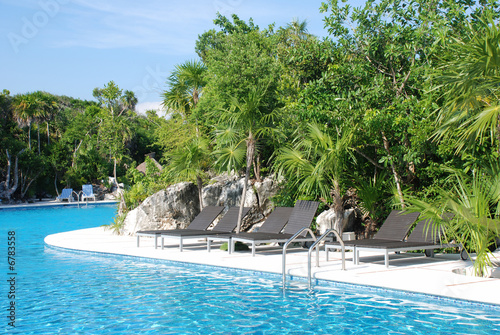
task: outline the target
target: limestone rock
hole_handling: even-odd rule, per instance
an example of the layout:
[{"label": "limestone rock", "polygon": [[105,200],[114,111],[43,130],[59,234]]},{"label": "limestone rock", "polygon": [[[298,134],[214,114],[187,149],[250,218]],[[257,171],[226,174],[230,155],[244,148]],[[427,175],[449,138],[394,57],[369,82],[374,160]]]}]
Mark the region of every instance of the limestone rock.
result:
[{"label": "limestone rock", "polygon": [[139,230],[147,230],[185,228],[194,218],[199,212],[199,203],[197,189],[194,184],[185,182],[173,185],[164,190],[162,190],[149,197],[138,207],[127,214],[122,232],[125,234],[132,234]]},{"label": "limestone rock", "polygon": [[342,227],[334,227],[334,223],[336,218],[336,212],[332,209],[323,212],[318,216],[316,220],[317,224],[317,229],[320,235],[324,233],[328,229],[332,228],[336,230],[340,233],[344,232],[352,231],[354,223],[354,209],[345,210],[344,215],[342,222]]}]

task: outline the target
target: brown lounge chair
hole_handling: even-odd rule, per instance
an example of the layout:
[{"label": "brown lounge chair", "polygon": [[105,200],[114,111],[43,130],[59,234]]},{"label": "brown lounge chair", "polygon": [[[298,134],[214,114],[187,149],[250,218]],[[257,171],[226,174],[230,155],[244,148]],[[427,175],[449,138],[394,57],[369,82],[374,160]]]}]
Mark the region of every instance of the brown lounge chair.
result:
[{"label": "brown lounge chair", "polygon": [[[230,233],[236,228],[238,219],[239,211],[239,207],[231,207],[223,216],[212,230],[199,229],[169,230],[161,233],[161,245],[164,250],[164,238],[173,238],[179,240],[179,249],[182,253],[183,249],[183,241],[187,239],[195,239],[206,238],[211,235]],[[247,215],[251,208],[249,207],[243,207],[242,219]]]},{"label": "brown lounge chair", "polygon": [[[295,205],[284,229],[282,233],[271,233],[263,232],[232,234],[230,243],[231,245],[231,249],[234,250],[234,243],[238,241],[252,244],[252,256],[255,256],[255,245],[261,243],[282,243],[286,242],[297,233],[304,228],[309,228],[312,221],[316,213],[319,203],[314,201],[310,201],[298,200]],[[298,238],[294,241],[298,242],[315,241],[316,237],[313,235],[307,236],[308,231],[304,231],[301,237]]]},{"label": "brown lounge chair", "polygon": [[228,250],[230,254],[232,252],[231,247],[230,241],[232,236],[237,236],[241,237],[246,236],[251,236],[256,233],[280,233],[285,225],[286,225],[293,210],[293,207],[276,207],[273,211],[267,218],[263,224],[259,227],[257,231],[249,233],[250,232],[242,232],[238,234],[233,233],[229,234],[220,234],[212,236],[207,236],[207,250],[209,253],[211,249],[211,245],[213,241],[220,241],[228,243]]},{"label": "brown lounge chair", "polygon": [[144,230],[136,232],[137,240],[137,248],[139,245],[140,237],[155,237],[155,250],[158,245],[158,238],[161,237],[161,234],[167,232],[182,231],[184,232],[190,230],[206,230],[219,215],[223,211],[224,207],[222,206],[208,206],[202,209],[202,210],[189,225],[186,229],[160,230]]},{"label": "brown lounge chair", "polygon": [[434,235],[425,233],[426,220],[420,220],[415,227],[406,241],[398,241],[381,244],[365,245],[361,244],[355,246],[354,252],[356,253],[356,259],[359,264],[359,250],[381,250],[385,252],[384,258],[386,267],[389,267],[389,253],[396,252],[418,250],[425,250],[426,257],[434,257],[434,250],[436,249],[452,247],[459,247],[461,250],[460,255],[463,260],[467,260],[467,255],[461,244],[453,244],[455,243],[444,244],[440,243],[440,234]]},{"label": "brown lounge chair", "polygon": [[[371,246],[375,248],[378,247],[384,248],[383,247],[392,243],[398,243],[403,241],[407,236],[410,230],[417,219],[420,213],[417,212],[413,213],[404,213],[403,211],[393,210],[384,222],[379,230],[372,239],[365,239],[344,241],[344,249],[354,250],[353,260],[355,264],[359,264],[358,255],[358,250],[364,247],[368,248]],[[328,252],[332,249],[341,249],[341,244],[337,241],[325,243],[326,257],[328,261]]]}]

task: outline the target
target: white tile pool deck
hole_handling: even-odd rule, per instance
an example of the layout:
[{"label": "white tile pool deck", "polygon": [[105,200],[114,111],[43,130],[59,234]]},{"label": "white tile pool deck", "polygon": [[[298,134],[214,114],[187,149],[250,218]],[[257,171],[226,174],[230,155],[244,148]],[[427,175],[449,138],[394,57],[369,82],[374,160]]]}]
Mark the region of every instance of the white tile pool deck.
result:
[{"label": "white tile pool deck", "polygon": [[[347,254],[346,271],[341,271],[341,253],[330,253],[330,261],[326,263],[324,250],[320,254],[320,267],[312,267],[313,278],[415,292],[440,296],[500,305],[500,278],[481,278],[456,274],[452,270],[471,266],[470,262],[461,261],[458,255],[446,254],[438,254],[433,258],[428,258],[421,254],[392,254],[390,258],[390,268],[385,268],[382,252],[361,252],[360,265],[354,265],[350,259],[352,252]],[[281,248],[258,247],[254,258],[249,251],[230,254],[218,249],[218,245],[214,245],[210,254],[206,249],[206,242],[189,240],[184,242],[184,251],[180,252],[176,243],[165,238],[165,249],[154,249],[154,238],[141,238],[141,247],[136,247],[136,236],[116,236],[100,227],[55,234],[46,237],[45,242],[49,245],[64,248],[85,251],[142,257],[201,264],[276,273],[281,274],[282,268],[282,257]],[[287,256],[287,275],[307,277],[307,249],[291,248]],[[500,261],[500,254],[496,253],[496,260]]]}]

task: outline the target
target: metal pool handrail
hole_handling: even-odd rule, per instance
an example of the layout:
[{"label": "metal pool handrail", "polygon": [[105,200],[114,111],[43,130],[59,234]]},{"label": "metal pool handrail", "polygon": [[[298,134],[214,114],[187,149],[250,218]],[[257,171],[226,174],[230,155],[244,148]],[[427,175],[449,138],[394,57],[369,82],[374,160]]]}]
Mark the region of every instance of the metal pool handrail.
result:
[{"label": "metal pool handrail", "polygon": [[285,287],[286,279],[286,252],[288,245],[298,238],[299,238],[301,234],[305,231],[308,233],[316,240],[316,237],[310,228],[303,227],[305,228],[302,228],[288,240],[287,241],[283,246],[282,259],[282,282],[283,288]]},{"label": "metal pool handrail", "polygon": [[309,290],[311,287],[311,256],[314,249],[316,248],[316,267],[319,267],[319,248],[318,244],[323,240],[329,235],[333,233],[337,238],[341,246],[342,252],[342,270],[345,270],[345,246],[343,241],[339,233],[335,230],[331,229],[327,229],[325,233],[322,235],[313,243],[309,249],[308,254],[308,284]]}]

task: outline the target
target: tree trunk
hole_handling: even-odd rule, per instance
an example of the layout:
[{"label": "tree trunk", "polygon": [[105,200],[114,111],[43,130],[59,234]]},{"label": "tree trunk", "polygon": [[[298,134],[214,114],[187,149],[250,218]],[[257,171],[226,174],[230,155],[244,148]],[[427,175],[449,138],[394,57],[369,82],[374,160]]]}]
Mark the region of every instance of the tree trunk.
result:
[{"label": "tree trunk", "polygon": [[28,139],[29,149],[31,152],[32,147],[31,149],[31,122],[29,122],[28,127]]},{"label": "tree trunk", "polygon": [[14,171],[14,183],[12,186],[10,185],[11,181],[11,166],[12,162],[11,161],[11,157],[8,151],[9,150],[6,150],[7,158],[7,174],[6,178],[5,185],[6,190],[0,196],[4,198],[7,198],[9,202],[10,201],[12,194],[17,190],[19,183],[18,159],[18,156],[23,153],[25,149],[23,149],[15,156]]},{"label": "tree trunk", "polygon": [[340,186],[337,180],[334,180],[333,183],[334,187],[332,191],[333,201],[334,201],[333,208],[335,212],[335,220],[332,227],[331,228],[335,230],[339,233],[340,236],[342,236],[343,228],[344,209],[343,198],[340,191]]},{"label": "tree trunk", "polygon": [[41,172],[38,172],[33,178],[29,179],[28,177],[24,178],[22,178],[21,193],[21,198],[23,198],[24,199],[27,192],[32,183],[37,179]]},{"label": "tree trunk", "polygon": [[381,132],[384,146],[384,148],[390,159],[391,168],[396,186],[398,194],[400,198],[402,208],[405,208],[403,193],[402,192],[400,178],[398,174],[391,155],[390,150],[389,142],[384,132]]},{"label": "tree trunk", "polygon": [[[411,161],[407,163],[408,165],[409,176],[408,181],[414,184],[417,177],[416,176],[416,170],[415,163],[412,161]],[[411,149],[411,145],[407,134],[404,135],[404,140],[403,142],[406,148],[409,150]]]},{"label": "tree trunk", "polygon": [[497,151],[500,155],[500,113],[497,117],[497,140],[498,146]]},{"label": "tree trunk", "polygon": [[117,175],[116,168],[117,164],[117,160],[115,156],[114,160],[113,175],[115,183],[118,189]]},{"label": "tree trunk", "polygon": [[49,127],[49,123],[47,120],[46,124],[47,128],[47,144],[49,147],[50,143],[50,132]]},{"label": "tree trunk", "polygon": [[254,165],[254,172],[256,179],[257,182],[261,182],[262,181],[260,175],[260,154],[257,154],[255,158]]},{"label": "tree trunk", "polygon": [[8,149],[6,149],[7,163],[7,171],[5,185],[6,189],[10,188],[10,183],[11,165],[11,157],[9,153]]},{"label": "tree trunk", "polygon": [[59,173],[55,172],[54,181],[54,185],[56,192],[57,196],[59,196],[60,195],[58,191],[57,184],[58,174]]},{"label": "tree trunk", "polygon": [[39,125],[37,122],[37,134],[38,144],[37,142],[38,146],[38,154],[40,157],[41,152],[40,147],[40,132]]},{"label": "tree trunk", "polygon": [[197,178],[198,194],[199,198],[199,202],[200,212],[201,212],[203,208],[203,203],[202,192],[203,184],[202,179],[198,174]]},{"label": "tree trunk", "polygon": [[241,227],[242,216],[246,195],[247,190],[247,186],[250,175],[250,170],[252,166],[253,158],[255,151],[255,140],[252,133],[250,132],[247,142],[246,172],[245,177],[244,184],[240,206],[236,231],[237,235],[240,231]]},{"label": "tree trunk", "polygon": [[75,166],[76,162],[76,156],[79,149],[83,142],[83,139],[82,139],[79,144],[75,149],[73,153],[72,166],[73,167]]}]

